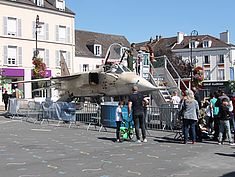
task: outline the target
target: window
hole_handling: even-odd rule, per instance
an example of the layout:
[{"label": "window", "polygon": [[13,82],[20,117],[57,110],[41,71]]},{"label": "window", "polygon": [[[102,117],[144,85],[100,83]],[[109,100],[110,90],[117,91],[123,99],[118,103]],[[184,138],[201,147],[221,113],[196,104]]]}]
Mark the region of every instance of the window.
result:
[{"label": "window", "polygon": [[[56,41],[59,41],[65,43],[70,43],[70,38],[71,34],[70,36],[71,32],[70,27],[68,27],[61,25],[56,25],[56,31],[55,38],[56,36]],[[46,29],[46,33],[48,33],[48,25],[47,23]],[[48,34],[47,35],[48,37]]]},{"label": "window", "polygon": [[7,22],[7,34],[10,35],[16,36],[17,30],[17,19],[16,18],[8,17]]},{"label": "window", "polygon": [[192,48],[195,48],[195,41],[190,41],[190,46],[188,47]]},{"label": "window", "polygon": [[203,41],[203,46],[204,48],[208,48],[209,46],[209,41]]},{"label": "window", "polygon": [[89,71],[89,65],[87,64],[83,64],[83,72],[85,72]]},{"label": "window", "polygon": [[225,63],[224,62],[224,55],[222,54],[220,55],[219,56],[218,63],[221,64]]},{"label": "window", "polygon": [[210,74],[210,70],[204,70],[204,79],[206,80],[210,80],[211,79]]},{"label": "window", "polygon": [[64,42],[65,42],[66,38],[66,27],[64,26],[59,26],[59,41]]},{"label": "window", "polygon": [[210,64],[210,59],[208,55],[204,56],[204,64]]},{"label": "window", "polygon": [[37,33],[39,36],[40,37],[44,37],[45,33],[45,24],[42,22],[41,21],[38,29],[37,28]]},{"label": "window", "polygon": [[9,35],[14,36],[21,37],[22,33],[21,26],[21,19],[18,19],[14,17],[3,17],[3,34],[5,35]]},{"label": "window", "polygon": [[[61,64],[60,62],[62,58],[60,57],[64,57],[64,59],[66,63],[68,68],[72,67],[71,66],[70,56],[70,52],[68,51],[56,50],[56,67],[59,67],[60,69]],[[48,57],[48,62],[49,60],[49,50],[47,54],[46,52],[46,56],[48,56],[47,59]]]},{"label": "window", "polygon": [[38,57],[43,59],[44,62],[45,56],[45,50],[43,49],[38,49],[38,53],[39,51],[38,56]]},{"label": "window", "polygon": [[37,0],[37,6],[44,6],[44,0]]},{"label": "window", "polygon": [[16,65],[17,51],[17,47],[13,46],[8,46],[7,57],[7,65]]},{"label": "window", "polygon": [[96,45],[98,44],[94,45],[94,55],[97,56],[101,56],[102,52],[101,47],[101,45]]},{"label": "window", "polygon": [[225,78],[225,76],[224,69],[218,69],[218,76],[217,80],[224,80]]},{"label": "window", "polygon": [[56,8],[62,11],[66,10],[65,9],[65,4],[64,0],[57,0],[56,3]]}]

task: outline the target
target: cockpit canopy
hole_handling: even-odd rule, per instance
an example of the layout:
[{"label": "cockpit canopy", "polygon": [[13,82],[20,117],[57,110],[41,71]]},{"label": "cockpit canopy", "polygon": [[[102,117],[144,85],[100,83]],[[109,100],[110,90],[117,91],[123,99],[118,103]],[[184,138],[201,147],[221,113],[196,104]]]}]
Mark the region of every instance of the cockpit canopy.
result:
[{"label": "cockpit canopy", "polygon": [[120,74],[124,72],[130,72],[132,71],[125,66],[121,64],[115,64],[111,66],[111,68],[106,72],[113,73]]}]

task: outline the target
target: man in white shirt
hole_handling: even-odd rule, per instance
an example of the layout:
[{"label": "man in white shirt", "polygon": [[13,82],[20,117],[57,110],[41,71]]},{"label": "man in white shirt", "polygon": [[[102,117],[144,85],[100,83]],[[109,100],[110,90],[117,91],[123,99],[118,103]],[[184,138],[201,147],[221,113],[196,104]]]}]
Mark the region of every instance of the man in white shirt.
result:
[{"label": "man in white shirt", "polygon": [[174,105],[174,108],[179,108],[179,106],[181,99],[178,95],[178,92],[177,91],[173,91],[173,95],[171,101]]}]

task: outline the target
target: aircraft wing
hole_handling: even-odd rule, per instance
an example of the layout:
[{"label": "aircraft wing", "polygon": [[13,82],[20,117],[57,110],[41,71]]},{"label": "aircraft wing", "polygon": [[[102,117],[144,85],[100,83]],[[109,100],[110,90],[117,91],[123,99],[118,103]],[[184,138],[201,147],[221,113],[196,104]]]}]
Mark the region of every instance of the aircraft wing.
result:
[{"label": "aircraft wing", "polygon": [[79,77],[80,77],[81,74],[76,74],[76,75],[62,76],[57,77],[53,77],[52,76],[51,81],[57,81],[55,82],[63,81],[67,81],[75,79]]},{"label": "aircraft wing", "polygon": [[43,82],[50,81],[51,78],[43,78],[39,79],[27,80],[18,81],[14,82],[12,82],[12,84],[23,83],[28,83],[39,82]]}]

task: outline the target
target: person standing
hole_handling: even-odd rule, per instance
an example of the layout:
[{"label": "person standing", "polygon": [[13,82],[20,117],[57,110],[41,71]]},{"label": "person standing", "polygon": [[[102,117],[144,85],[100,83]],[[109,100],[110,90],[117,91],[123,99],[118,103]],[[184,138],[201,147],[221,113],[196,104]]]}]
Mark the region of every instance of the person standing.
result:
[{"label": "person standing", "polygon": [[211,110],[212,114],[211,120],[208,122],[210,122],[210,126],[212,133],[214,130],[213,139],[217,141],[219,133],[219,121],[218,117],[219,111],[219,106],[217,105],[216,104],[219,98],[219,96],[218,92],[214,92],[214,94],[211,94],[210,105]]},{"label": "person standing", "polygon": [[172,104],[173,102],[174,108],[178,108],[180,103],[181,99],[178,95],[178,92],[177,91],[173,91],[171,100]]},{"label": "person standing", "polygon": [[231,145],[234,145],[231,134],[230,126],[230,122],[229,121],[231,116],[228,105],[229,105],[229,100],[227,98],[223,98],[221,102],[222,102],[220,107],[219,108],[219,121],[220,119],[219,132],[218,143],[219,145],[223,144],[223,134],[226,133],[228,137],[229,141],[230,146]]},{"label": "person standing", "polygon": [[132,42],[131,47],[128,53],[127,64],[128,68],[132,71],[134,70],[133,66],[134,62],[134,56],[138,55],[137,54],[137,52],[135,48],[136,46],[134,42],[133,44]]},{"label": "person standing", "polygon": [[138,87],[137,86],[133,86],[132,91],[134,92],[129,96],[128,107],[128,115],[130,116],[132,110],[132,115],[134,123],[135,130],[137,141],[138,143],[142,142],[140,141],[139,128],[141,128],[142,134],[143,142],[147,142],[146,135],[145,123],[144,118],[144,98],[142,94],[138,91]]},{"label": "person standing", "polygon": [[193,145],[196,141],[196,129],[195,131],[197,121],[198,119],[199,106],[197,101],[195,100],[193,91],[189,90],[187,91],[186,92],[186,96],[183,101],[184,101],[184,104],[181,104],[180,110],[183,109],[185,110],[183,116],[183,128],[184,140],[184,144],[187,144],[188,140],[189,129],[190,127],[192,138],[192,143]]},{"label": "person standing", "polygon": [[8,104],[9,100],[9,96],[10,97],[8,93],[6,92],[8,91],[5,91],[2,97],[3,101],[5,105],[5,112],[7,109]]},{"label": "person standing", "polygon": [[123,102],[121,101],[119,101],[118,106],[116,109],[116,140],[117,142],[121,142],[120,135],[120,130],[121,124],[123,120],[123,116],[122,112]]}]

